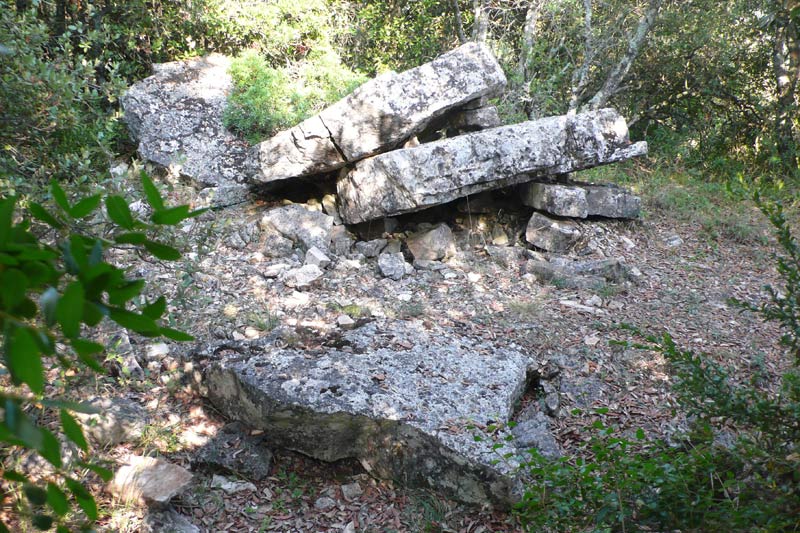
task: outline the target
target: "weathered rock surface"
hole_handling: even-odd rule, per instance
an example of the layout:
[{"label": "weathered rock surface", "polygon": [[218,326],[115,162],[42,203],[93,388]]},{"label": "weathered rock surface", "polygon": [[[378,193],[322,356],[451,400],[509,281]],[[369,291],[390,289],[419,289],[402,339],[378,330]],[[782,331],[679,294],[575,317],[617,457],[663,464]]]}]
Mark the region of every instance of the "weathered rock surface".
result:
[{"label": "weathered rock surface", "polygon": [[166,509],[152,509],[146,516],[142,524],[142,533],[201,533],[200,529],[189,521],[189,519],[179,513],[173,508],[170,507]]},{"label": "weathered rock surface", "polygon": [[639,197],[620,187],[609,185],[561,184],[555,183],[533,182],[523,186],[521,192],[522,200],[524,204],[557,216],[584,218],[591,216],[600,216],[610,218],[636,218],[640,215],[641,201]]},{"label": "weathered rock surface", "polygon": [[546,415],[540,412],[532,418],[528,420],[521,421],[513,428],[512,433],[515,438],[515,443],[518,448],[528,449],[535,448],[542,456],[550,458],[558,458],[561,454],[558,445],[549,427],[549,421]]},{"label": "weathered rock surface", "polygon": [[618,259],[610,259],[583,261],[574,261],[567,258],[554,258],[549,261],[541,260],[529,260],[526,265],[526,271],[533,274],[540,282],[552,282],[567,288],[578,289],[595,288],[606,283],[622,283],[632,278],[631,269],[622,261]]},{"label": "weathered rock surface", "polygon": [[261,228],[268,236],[277,242],[280,240],[270,236],[277,235],[299,244],[306,250],[315,247],[324,252],[328,251],[330,244],[333,225],[333,218],[319,211],[313,210],[299,204],[292,204],[268,210],[261,220]]},{"label": "weathered rock surface", "polygon": [[249,172],[246,167],[248,145],[225,129],[222,119],[227,96],[233,86],[228,71],[230,59],[217,53],[204,58],[155,65],[153,75],[131,86],[121,99],[125,120],[133,138],[139,142],[138,153],[144,159],[169,167],[173,167],[202,185],[213,186],[229,185],[246,181]]},{"label": "weathered rock surface", "polygon": [[565,173],[623,160],[645,154],[647,149],[646,142],[630,144],[625,119],[611,108],[573,116],[559,116],[481,131],[382,154],[359,162],[352,171],[338,180],[340,214],[345,223],[356,223],[386,216],[411,212],[484,191],[530,181],[551,175]]},{"label": "weathered rock surface", "polygon": [[210,400],[226,415],[265,431],[272,445],[298,451],[326,461],[357,457],[369,472],[381,478],[394,478],[410,486],[432,487],[465,502],[507,504],[511,500],[515,482],[506,476],[512,468],[505,463],[493,464],[496,457],[491,437],[477,442],[467,425],[509,420],[515,403],[525,389],[527,377],[533,366],[530,357],[513,347],[504,347],[476,338],[446,335],[436,327],[416,321],[393,323],[371,323],[343,334],[337,347],[323,347],[312,356],[299,349],[277,349],[267,341],[242,345],[232,351],[208,346],[195,355],[206,368],[204,383]]},{"label": "weathered rock surface", "polygon": [[149,415],[147,410],[141,405],[131,400],[123,398],[104,398],[94,397],[87,402],[98,411],[96,414],[76,413],[77,419],[81,425],[84,432],[93,442],[102,447],[113,446],[125,442],[130,442],[140,437],[148,420]]},{"label": "weathered rock surface", "polygon": [[455,239],[451,230],[445,223],[441,223],[430,229],[423,230],[411,235],[407,238],[406,243],[411,253],[416,261],[433,261],[450,258],[456,253]]},{"label": "weathered rock surface", "polygon": [[534,212],[526,228],[526,240],[531,244],[544,250],[556,253],[564,253],[574,246],[581,236],[581,233],[577,226],[574,222],[566,220],[558,220],[550,218],[540,213]]},{"label": "weathered rock surface", "polygon": [[403,278],[406,274],[413,272],[413,266],[406,262],[404,256],[400,251],[395,253],[382,253],[378,258],[378,266],[380,271],[383,276],[398,281]]},{"label": "weathered rock surface", "polygon": [[307,287],[312,284],[324,275],[324,274],[320,267],[313,264],[306,264],[299,268],[288,270],[279,275],[279,279],[287,286],[293,288],[300,288]]},{"label": "weathered rock surface", "polygon": [[452,109],[502,88],[506,82],[502,69],[488,48],[481,44],[468,43],[428,63],[401,73],[389,72],[365,83],[348,96],[298,125],[282,132],[254,147],[251,153],[251,164],[256,168],[254,180],[266,182],[331,171],[363,158],[395,147],[427,126],[430,121]]},{"label": "weathered rock surface", "polygon": [[108,487],[109,492],[125,501],[138,502],[150,505],[164,505],[175,496],[187,488],[193,477],[190,472],[179,466],[157,458],[133,455],[128,457],[124,465],[118,468]]},{"label": "weathered rock surface", "polygon": [[249,435],[246,427],[238,421],[225,426],[207,443],[200,449],[193,459],[193,465],[228,471],[253,481],[260,481],[269,477],[272,453],[264,441],[266,435],[254,436]]}]

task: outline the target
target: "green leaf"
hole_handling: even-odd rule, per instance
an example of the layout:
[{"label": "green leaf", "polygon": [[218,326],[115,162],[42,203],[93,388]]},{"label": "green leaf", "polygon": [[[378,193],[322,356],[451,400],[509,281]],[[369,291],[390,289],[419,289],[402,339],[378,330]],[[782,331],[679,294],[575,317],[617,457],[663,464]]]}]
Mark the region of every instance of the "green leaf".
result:
[{"label": "green leaf", "polygon": [[167,305],[165,296],[162,296],[153,302],[145,306],[142,310],[142,314],[143,314],[155,320],[159,319],[163,315],[166,310]]},{"label": "green leaf", "polygon": [[88,451],[88,444],[80,426],[74,418],[66,410],[62,409],[60,411],[60,416],[62,427],[64,434],[82,450],[86,452]]},{"label": "green leaf", "polygon": [[31,214],[34,218],[43,222],[56,229],[61,229],[65,226],[55,216],[48,212],[44,207],[37,203],[31,202],[28,207]]},{"label": "green leaf", "polygon": [[7,269],[0,273],[0,298],[6,310],[12,310],[26,298],[26,293],[29,284],[27,276],[21,271],[17,269]]},{"label": "green leaf", "polygon": [[107,197],[105,202],[108,215],[111,220],[124,229],[133,229],[135,222],[127,202],[121,197],[116,195],[112,195]]},{"label": "green leaf", "polygon": [[11,338],[11,342],[6,344],[6,361],[7,367],[15,384],[27,383],[31,390],[37,394],[42,394],[44,387],[43,369],[40,352],[35,340],[34,335],[29,328],[16,328]]},{"label": "green leaf", "polygon": [[65,212],[69,213],[71,208],[65,193],[63,189],[62,189],[54,178],[51,182],[51,193],[55,201]]},{"label": "green leaf", "polygon": [[50,287],[42,292],[39,301],[40,308],[46,324],[48,327],[52,327],[56,321],[56,309],[59,297],[58,291],[54,287]]},{"label": "green leaf", "polygon": [[114,237],[114,241],[119,244],[129,244],[140,245],[144,244],[147,240],[145,233],[135,232],[129,232],[120,234]]},{"label": "green leaf", "polygon": [[32,505],[37,506],[44,505],[47,499],[47,495],[45,490],[37,486],[31,484],[27,484],[22,488],[25,495],[28,500]]},{"label": "green leaf", "polygon": [[84,315],[83,319],[86,324],[91,327],[95,326],[100,323],[105,316],[107,316],[107,309],[104,305],[93,302],[86,302],[84,309]]},{"label": "green leaf", "polygon": [[50,529],[55,521],[51,516],[42,514],[36,514],[31,517],[31,521],[32,525],[41,531],[45,531]]},{"label": "green leaf", "polygon": [[152,318],[117,307],[111,307],[109,316],[112,320],[124,328],[143,334],[151,333],[156,335],[160,330]]},{"label": "green leaf", "polygon": [[94,195],[89,197],[82,199],[69,210],[69,213],[73,218],[78,219],[83,218],[92,212],[99,206],[101,199],[101,195]]},{"label": "green leaf", "polygon": [[63,409],[88,414],[97,414],[102,411],[98,408],[86,402],[79,402],[64,400],[43,399],[41,403],[46,406],[52,408]]},{"label": "green leaf", "polygon": [[153,255],[159,259],[171,261],[179,259],[181,256],[180,252],[176,249],[170,246],[154,241],[147,240],[144,244],[145,248]]},{"label": "green leaf", "polygon": [[14,471],[7,471],[3,473],[3,478],[7,480],[20,483],[24,483],[28,482],[28,478],[24,475]]},{"label": "green leaf", "polygon": [[194,340],[194,337],[186,333],[171,328],[165,327],[161,327],[158,332],[165,337],[180,342],[186,342]]},{"label": "green leaf", "polygon": [[13,214],[15,209],[16,197],[9,197],[0,201],[0,246],[4,246],[6,243],[12,227],[13,221]]},{"label": "green leaf", "polygon": [[71,339],[71,345],[78,355],[78,359],[87,366],[96,372],[100,373],[104,372],[103,368],[94,356],[96,354],[102,353],[105,349],[103,345],[82,339]]},{"label": "green leaf", "polygon": [[636,436],[638,440],[642,440],[645,439],[645,432],[642,428],[638,428],[636,434]]},{"label": "green leaf", "polygon": [[60,443],[56,437],[49,431],[45,429],[41,429],[42,437],[42,444],[39,450],[40,455],[54,466],[57,468],[61,468],[62,464]]},{"label": "green leaf", "polygon": [[190,209],[188,205],[182,205],[157,211],[151,216],[151,219],[154,223],[164,225],[174,225],[179,223],[184,220],[198,216],[206,211],[206,209],[202,209],[190,212]]},{"label": "green leaf", "polygon": [[154,210],[159,211],[164,209],[164,203],[162,197],[154,183],[148,175],[142,170],[141,177],[144,192],[148,202]]},{"label": "green leaf", "polygon": [[80,332],[80,325],[84,310],[85,301],[84,290],[81,282],[76,280],[68,285],[58,302],[56,308],[56,317],[59,324],[61,325],[64,335],[70,338],[77,337]]},{"label": "green leaf", "polygon": [[139,279],[127,281],[118,287],[106,289],[109,296],[109,302],[113,305],[124,305],[126,302],[140,294],[145,284],[144,280]]},{"label": "green leaf", "polygon": [[66,494],[56,485],[50,481],[47,486],[47,502],[48,504],[58,516],[64,516],[69,510],[69,505]]},{"label": "green leaf", "polygon": [[71,478],[67,477],[65,480],[67,487],[75,497],[79,505],[89,519],[93,521],[97,520],[98,515],[97,511],[97,507],[93,497],[81,483]]},{"label": "green leaf", "polygon": [[80,465],[85,468],[89,469],[99,476],[102,480],[106,482],[110,481],[113,476],[113,472],[106,468],[93,463],[81,462]]}]

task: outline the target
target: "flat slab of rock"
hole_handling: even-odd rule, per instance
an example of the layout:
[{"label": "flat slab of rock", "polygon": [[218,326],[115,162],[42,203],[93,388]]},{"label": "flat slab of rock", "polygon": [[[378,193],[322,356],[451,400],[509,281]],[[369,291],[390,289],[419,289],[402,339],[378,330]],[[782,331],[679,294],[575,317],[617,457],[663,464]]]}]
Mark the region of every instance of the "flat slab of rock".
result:
[{"label": "flat slab of rock", "polygon": [[515,404],[525,389],[527,376],[534,366],[529,356],[516,349],[424,326],[420,320],[394,323],[374,322],[342,334],[338,347],[322,347],[313,355],[298,349],[276,349],[271,343],[252,343],[230,350],[207,347],[196,355],[206,366],[204,384],[210,399],[225,415],[264,430],[271,445],[291,449],[325,461],[358,458],[369,472],[378,477],[394,479],[409,486],[431,487],[459,500],[480,504],[507,505],[514,498],[515,482],[508,476],[512,467],[502,462],[496,464],[492,437],[477,442],[468,426],[508,421]]},{"label": "flat slab of rock", "polygon": [[338,180],[341,219],[350,224],[415,211],[484,191],[521,183],[552,175],[561,174],[624,160],[646,154],[647,143],[629,143],[626,120],[611,108],[573,116],[559,116],[481,131],[382,154],[359,162],[351,172]]},{"label": "flat slab of rock", "polygon": [[165,505],[175,496],[187,488],[193,477],[189,471],[179,466],[157,458],[131,455],[127,459],[124,465],[118,468],[108,487],[109,492],[119,497],[125,501],[137,502],[156,506]]},{"label": "flat slab of rock", "polygon": [[155,65],[153,75],[132,85],[121,99],[125,120],[133,138],[139,142],[138,153],[142,158],[167,167],[173,167],[202,185],[219,186],[245,182],[249,172],[246,167],[248,145],[225,129],[222,118],[228,95],[232,87],[232,81],[228,73],[230,59],[217,53],[203,58]]},{"label": "flat slab of rock", "polygon": [[[261,229],[266,235],[268,246],[279,247],[276,243],[282,239],[291,241],[302,246],[306,251],[314,247],[323,252],[328,252],[330,243],[333,224],[333,218],[320,212],[308,208],[300,204],[292,204],[271,209],[265,213],[260,222]],[[291,242],[288,248],[291,249]]]},{"label": "flat slab of rock", "polygon": [[390,72],[368,81],[348,96],[298,125],[282,132],[254,147],[251,153],[251,164],[255,170],[255,181],[267,182],[332,171],[368,156],[394,148],[413,135],[425,129],[430,121],[450,110],[482,96],[494,93],[505,86],[506,79],[501,67],[489,49],[483,44],[469,43],[441,56],[430,62],[399,74]]},{"label": "flat slab of rock", "polygon": [[269,476],[272,457],[272,453],[265,443],[265,435],[252,436],[244,425],[238,422],[234,422],[223,427],[209,442],[199,449],[193,458],[193,465],[228,471],[253,481],[261,481]]},{"label": "flat slab of rock", "polygon": [[523,204],[556,216],[583,218],[590,216],[600,216],[608,218],[638,218],[641,210],[641,201],[639,197],[620,187],[612,185],[566,184],[554,183],[532,182],[522,186],[521,195]]}]

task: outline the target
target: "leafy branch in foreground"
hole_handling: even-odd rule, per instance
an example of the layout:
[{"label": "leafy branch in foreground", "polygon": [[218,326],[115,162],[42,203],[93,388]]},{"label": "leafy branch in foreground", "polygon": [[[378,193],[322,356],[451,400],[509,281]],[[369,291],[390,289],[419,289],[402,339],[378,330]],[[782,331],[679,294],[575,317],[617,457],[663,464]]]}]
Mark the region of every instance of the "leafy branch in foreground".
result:
[{"label": "leafy branch in foreground", "polygon": [[[106,318],[127,329],[148,337],[164,336],[177,341],[192,340],[191,336],[160,324],[168,304],[163,296],[135,308],[132,302],[140,300],[146,283],[141,279],[129,279],[123,270],[107,262],[104,257],[109,248],[120,246],[142,248],[158,259],[174,260],[180,257],[178,250],[150,236],[161,226],[177,224],[202,212],[189,210],[187,206],[167,207],[151,178],[142,173],[142,185],[152,212],[147,222],[133,215],[124,197],[94,195],[72,203],[56,181],[51,182],[52,209],[38,203],[30,203],[27,212],[18,213],[16,197],[0,200],[0,328],[2,335],[1,387],[0,445],[6,455],[13,448],[34,451],[51,466],[54,473],[46,479],[32,479],[23,472],[4,470],[3,500],[22,493],[26,499],[16,503],[37,529],[46,530],[56,525],[57,531],[68,531],[78,520],[70,514],[73,500],[84,514],[82,530],[98,518],[97,504],[82,480],[83,472],[92,471],[107,481],[112,472],[96,463],[85,460],[70,465],[62,455],[62,446],[58,436],[62,435],[86,454],[90,448],[72,412],[93,412],[88,406],[52,396],[54,390],[48,387],[47,372],[54,368],[71,369],[86,368],[93,372],[103,372],[98,358],[106,347],[90,339],[89,330]],[[94,236],[82,231],[81,222],[103,205],[113,225],[106,237]],[[31,230],[30,217],[37,219],[56,231],[57,238],[46,241]],[[41,421],[50,415],[59,421],[57,430],[48,429]],[[9,530],[0,520],[0,532]]]}]

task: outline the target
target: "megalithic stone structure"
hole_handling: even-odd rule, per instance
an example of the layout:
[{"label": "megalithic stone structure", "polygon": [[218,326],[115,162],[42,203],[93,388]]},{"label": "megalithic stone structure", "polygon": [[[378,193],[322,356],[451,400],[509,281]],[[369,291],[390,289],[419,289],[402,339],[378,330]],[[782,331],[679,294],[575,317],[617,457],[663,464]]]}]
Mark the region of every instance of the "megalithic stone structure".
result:
[{"label": "megalithic stone structure", "polygon": [[624,160],[647,153],[647,142],[630,143],[625,119],[615,109],[602,109],[583,114],[558,116],[480,131],[422,145],[413,148],[396,150],[361,161],[337,183],[342,219],[349,224],[416,211],[484,191],[531,181],[546,176],[561,174]]},{"label": "megalithic stone structure", "polygon": [[291,129],[283,131],[251,149],[249,162],[254,181],[269,182],[331,171],[369,156],[392,149],[422,130],[434,119],[451,110],[483,96],[495,94],[505,86],[506,79],[501,67],[492,53],[484,44],[468,43],[425,64],[401,73],[389,72],[367,82],[349,95]]}]

